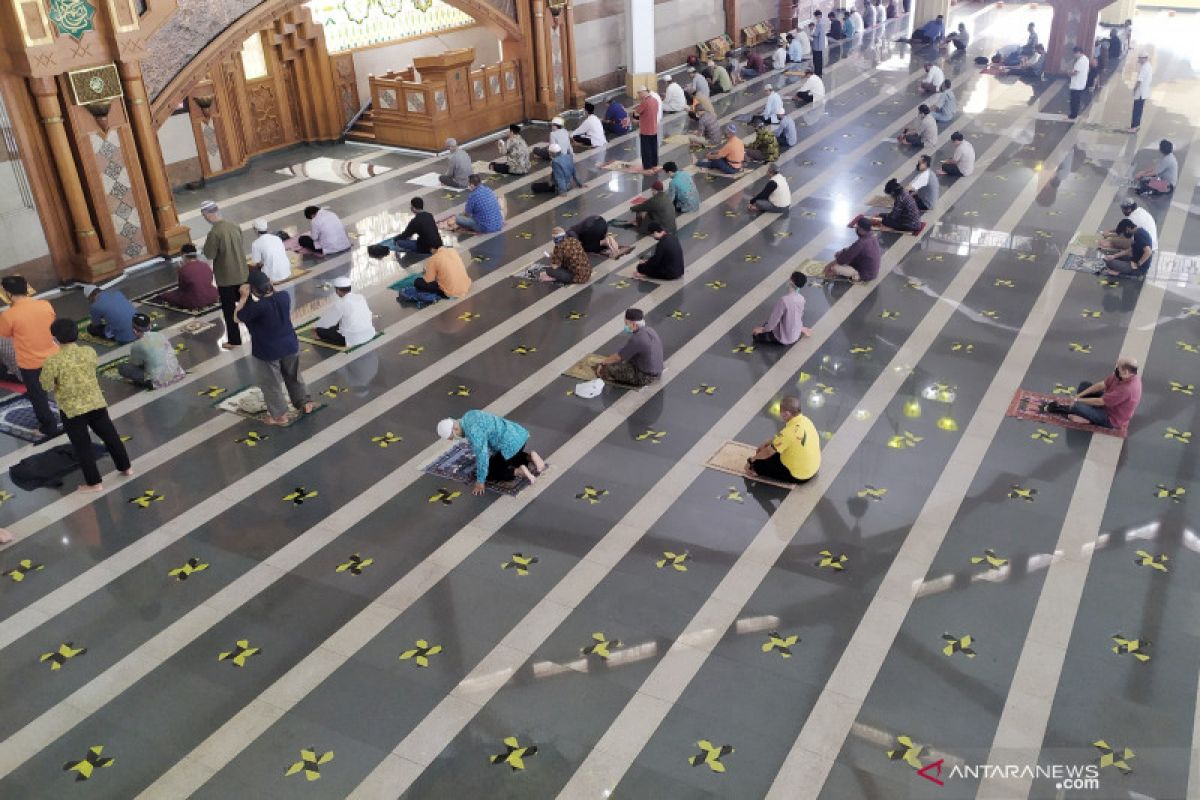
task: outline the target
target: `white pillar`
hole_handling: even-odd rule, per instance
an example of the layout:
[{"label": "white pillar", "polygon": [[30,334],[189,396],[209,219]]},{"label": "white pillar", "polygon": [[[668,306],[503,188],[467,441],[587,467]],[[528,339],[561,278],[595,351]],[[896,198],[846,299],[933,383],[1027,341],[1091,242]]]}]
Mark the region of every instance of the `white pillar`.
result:
[{"label": "white pillar", "polygon": [[947,26],[946,31],[948,32],[953,29],[949,26],[950,0],[915,0],[912,6],[912,26],[914,30],[935,19],[938,15],[942,15]]},{"label": "white pillar", "polygon": [[1102,9],[1100,13],[1100,22],[1113,25],[1123,25],[1127,19],[1131,19],[1135,11],[1136,5],[1135,0],[1117,0],[1117,2],[1111,4]]},{"label": "white pillar", "polygon": [[652,90],[656,90],[657,80],[654,0],[624,0],[625,18],[626,62],[627,73],[626,78],[627,90],[631,96],[636,96],[637,87],[644,85]]}]

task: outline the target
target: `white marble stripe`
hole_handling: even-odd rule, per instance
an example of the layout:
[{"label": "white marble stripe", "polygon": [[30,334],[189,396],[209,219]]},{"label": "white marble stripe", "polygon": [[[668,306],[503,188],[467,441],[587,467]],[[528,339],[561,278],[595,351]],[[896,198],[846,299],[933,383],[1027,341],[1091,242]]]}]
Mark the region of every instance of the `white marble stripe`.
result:
[{"label": "white marble stripe", "polygon": [[[180,763],[203,763],[216,771],[251,741],[246,732],[253,730],[261,732],[330,674],[339,665],[329,661],[327,652],[346,649],[345,639],[351,637],[363,647],[369,639],[369,632],[387,625],[387,613],[368,608],[315,651],[313,657],[298,664],[262,697],[264,702],[233,718]],[[396,615],[418,598],[443,574],[462,560],[492,532],[499,528],[503,521],[489,519],[485,525],[478,519],[464,528],[450,542],[377,600],[378,606],[391,608]],[[586,446],[575,446],[574,440],[552,455],[557,469],[534,487],[537,493],[605,436],[605,432],[588,434]],[[672,375],[682,371],[718,334],[711,334],[714,325],[710,325],[704,336],[692,340],[689,345],[668,360]],[[734,312],[744,314],[776,287],[766,278],[759,288],[744,296],[734,308],[722,315],[722,319]],[[805,258],[819,250],[832,233],[826,233],[811,242],[776,271],[781,279]],[[396,493],[398,478],[389,477],[365,494],[377,494],[379,503]],[[161,789],[168,786],[177,791],[185,771],[173,769],[154,784]],[[597,334],[559,360],[565,367],[595,347],[590,342]],[[820,184],[820,177],[813,179],[796,193],[796,200]],[[413,468],[427,460],[438,450],[436,446],[412,460]],[[516,506],[499,504],[487,513],[498,511],[515,514]],[[749,226],[759,231],[773,220],[760,217]],[[730,249],[725,247],[726,242],[702,261],[709,262],[711,254],[719,258]],[[868,151],[875,146],[873,141],[867,141],[851,157]],[[361,497],[349,505],[374,507],[374,503]],[[896,251],[912,249],[918,240],[909,238]],[[691,266],[685,280],[693,280],[700,275],[690,274],[702,264]],[[309,554],[315,547],[304,541],[302,550]],[[339,511],[338,525],[349,524]],[[643,400],[649,397],[650,390],[642,390]],[[650,296],[657,297],[666,287],[662,287]],[[285,696],[271,694],[278,688]],[[526,492],[525,502],[534,495]],[[604,334],[597,342],[609,338]],[[660,383],[653,391],[662,390]]]},{"label": "white marble stripe", "polygon": [[[769,800],[817,797],[912,604],[914,589],[924,578],[1003,419],[1009,400],[1022,381],[1076,273],[1054,268],[1023,325],[947,463],[955,465],[941,474],[851,639],[847,645],[768,793]],[[1111,208],[1112,194],[1101,189],[1094,203],[1095,209]],[[1076,128],[1055,151],[1059,161],[1079,134]],[[1054,177],[1053,169],[1044,169],[1039,184]],[[1090,210],[1084,219],[1098,220],[1099,210]],[[1019,202],[1013,208],[1024,210],[1029,202]],[[1096,101],[1092,114],[1103,104]]]},{"label": "white marble stripe", "polygon": [[[562,800],[576,797],[599,796],[613,790],[706,661],[708,655],[748,601],[841,472],[849,464],[864,438],[908,379],[910,365],[918,364],[989,264],[995,251],[987,247],[972,255],[855,407],[868,413],[863,422],[851,414],[823,450],[821,472],[800,490],[790,494],[743,552],[729,572],[587,757],[558,796]],[[1034,200],[1038,186],[1036,180],[1027,186],[996,226],[1001,230],[1015,222]],[[1010,143],[1002,136],[980,159],[976,174],[986,170]],[[949,208],[965,189],[967,181],[959,180],[939,205]],[[1029,120],[1037,108],[1030,108],[1012,125],[1016,129]],[[1048,163],[1060,160],[1071,147],[1061,145]]]},{"label": "white marble stripe", "polygon": [[[1089,570],[1124,440],[1106,436],[1093,436],[1086,454],[1054,552],[1058,556],[1048,568],[991,747],[987,763],[1037,764]],[[1147,282],[1141,288],[1120,353],[1137,359],[1144,369],[1165,296],[1164,288]],[[982,780],[977,797],[983,800],[1002,800],[1029,795],[1033,779],[992,777]],[[1187,206],[1171,203],[1158,241],[1167,250],[1177,250],[1189,212]],[[1110,207],[1096,200],[1081,227],[1088,231],[1087,221],[1099,223]],[[1197,159],[1190,158],[1199,139],[1194,130],[1181,171],[1191,167],[1193,179],[1180,185],[1193,184]],[[1193,738],[1189,768],[1195,769],[1200,753]],[[1189,772],[1189,798],[1198,794],[1193,773]],[[1139,143],[1153,126],[1153,117],[1138,136]],[[1200,727],[1200,703],[1195,718]]]},{"label": "white marble stripe", "polygon": [[[69,495],[51,503],[37,513],[12,524],[9,529],[17,542],[122,485],[113,472],[108,475],[109,483],[101,493],[85,496]],[[181,451],[178,443],[196,442],[238,424],[238,417],[220,416],[138,457],[136,466],[143,471],[159,465]],[[408,315],[391,326],[383,336],[357,349],[349,358],[355,358],[387,345],[403,334],[442,311],[440,303]],[[187,379],[172,387],[170,391],[177,391],[238,358],[246,357],[247,353],[216,357],[190,372]],[[700,214],[714,207],[743,189],[745,183],[760,173],[759,168],[734,181],[703,203]],[[331,357],[306,370],[303,376],[309,383],[320,380],[343,365],[346,359]],[[512,269],[503,266],[473,282],[473,296],[492,285],[509,279]],[[869,111],[886,97],[882,96],[822,129],[821,136],[837,131]],[[149,402],[157,395],[139,393],[113,406],[110,411],[114,418]],[[538,216],[568,198],[559,198],[554,201],[528,210],[508,221],[509,229]],[[35,451],[53,446],[49,443],[32,449],[24,448],[0,458],[0,470]],[[387,302],[394,296],[382,286],[365,291],[368,297]],[[780,164],[792,160],[813,146],[812,142],[804,146],[799,145],[781,156]],[[540,244],[524,255],[512,260],[523,265],[545,246]],[[620,201],[603,215],[614,215],[628,205],[625,201]],[[475,245],[501,233],[476,236],[470,244]],[[587,187],[599,186],[608,179],[602,176],[588,182]],[[796,191],[816,188],[819,179],[814,179]],[[844,91],[866,78],[860,76],[839,90]],[[323,266],[322,271],[334,269],[342,265],[338,263]],[[693,215],[681,215],[680,222],[685,225]],[[125,351],[117,350],[111,355],[115,358]],[[950,133],[948,129],[943,132],[943,140]],[[0,647],[4,646],[1,632]],[[867,149],[861,145],[857,152]]]}]

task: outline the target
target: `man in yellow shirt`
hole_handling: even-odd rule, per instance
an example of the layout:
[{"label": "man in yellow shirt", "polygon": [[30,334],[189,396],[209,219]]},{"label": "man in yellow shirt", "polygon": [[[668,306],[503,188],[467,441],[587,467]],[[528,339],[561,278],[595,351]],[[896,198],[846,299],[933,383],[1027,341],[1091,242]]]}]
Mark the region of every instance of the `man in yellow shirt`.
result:
[{"label": "man in yellow shirt", "polygon": [[780,416],[785,424],[782,430],[771,440],[760,446],[754,456],[748,460],[746,470],[748,474],[772,480],[793,483],[804,483],[816,475],[820,465],[820,438],[812,421],[801,413],[801,401],[796,397],[788,396],[781,399]]}]

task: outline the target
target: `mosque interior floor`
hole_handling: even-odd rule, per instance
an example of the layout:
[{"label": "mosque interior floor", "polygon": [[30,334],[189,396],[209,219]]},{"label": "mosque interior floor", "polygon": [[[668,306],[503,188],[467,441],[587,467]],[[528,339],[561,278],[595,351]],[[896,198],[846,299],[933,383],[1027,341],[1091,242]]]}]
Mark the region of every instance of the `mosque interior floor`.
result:
[{"label": "mosque interior floor", "polygon": [[[1185,25],[1149,11],[1135,18],[1135,48],[1153,42],[1156,89],[1140,134],[1123,134],[1135,65],[1128,57],[1104,77],[1080,124],[1068,123],[1066,83],[994,78],[960,56],[946,66],[964,112],[942,130],[939,153],[961,129],[979,153],[973,176],[947,180],[922,236],[883,235],[884,272],[871,286],[811,281],[805,293],[811,336],[788,350],[752,344],[748,330],[766,317],[792,271],[849,243],[848,223],[889,176],[908,180],[917,153],[889,138],[912,118],[922,60],[889,29],[831,52],[825,104],[796,110],[802,141],[779,158],[794,204],[789,214],[748,216],[745,203],[762,176],[696,177],[703,207],[679,222],[688,271],[680,281],[656,286],[616,275],[631,259],[598,262],[591,284],[552,289],[514,277],[546,248],[551,229],[598,213],[614,219],[653,179],[599,167],[609,159],[636,159],[636,136],[576,157],[586,189],[559,198],[530,192],[533,175],[492,181],[507,206],[504,232],[457,240],[476,284],[467,298],[414,311],[386,288],[415,263],[369,259],[365,247],[404,226],[413,176],[441,168],[429,159],[350,145],[277,154],[237,177],[179,197],[185,220],[202,239],[199,200],[213,196],[232,220],[298,220],[306,204],[330,205],[358,236],[352,252],[309,263],[288,288],[299,320],[317,315],[337,275],[368,296],[381,337],[347,354],[302,346],[302,369],[321,411],[287,428],[263,428],[213,405],[254,380],[247,360],[221,352],[222,323],[185,333],[190,317],[153,308],[191,374],[181,385],[152,393],[103,382],[139,474],[110,478],[99,496],[6,487],[0,515],[19,540],[0,552],[0,677],[10,690],[0,722],[0,797],[58,798],[73,790],[88,797],[741,798],[1193,797],[1200,787],[1196,694],[1200,651],[1195,458],[1200,351],[1200,237],[1191,154],[1199,102]],[[1174,140],[1185,178],[1173,197],[1148,199],[1163,248],[1144,283],[1061,269],[1075,236],[1112,226],[1134,165],[1147,165],[1160,137]],[[552,469],[516,496],[484,495],[421,470],[443,450],[434,423],[476,407],[520,421]],[[1143,361],[1145,398],[1125,440],[1005,416],[1018,388],[1051,394],[1106,375],[1121,352]],[[819,476],[793,492],[704,468],[724,441],[762,442],[778,428],[778,402],[796,394],[824,439]],[[581,399],[562,372],[586,354],[619,348],[622,311],[637,304],[663,339],[668,368],[657,385]],[[1047,31],[1050,9],[988,6],[969,11],[979,53],[1019,38],[1030,18]],[[714,100],[722,118],[756,110],[774,74]],[[132,276],[121,288],[134,297],[172,281],[166,265]],[[1095,770],[1098,787],[1064,788],[1054,768]],[[463,202],[458,192],[420,190],[437,216]],[[985,764],[1044,768],[1004,780],[966,769]],[[60,314],[86,316],[86,302],[72,293],[55,300]],[[7,467],[30,452],[20,441],[0,436]],[[690,164],[687,148],[667,141],[662,158]]]}]

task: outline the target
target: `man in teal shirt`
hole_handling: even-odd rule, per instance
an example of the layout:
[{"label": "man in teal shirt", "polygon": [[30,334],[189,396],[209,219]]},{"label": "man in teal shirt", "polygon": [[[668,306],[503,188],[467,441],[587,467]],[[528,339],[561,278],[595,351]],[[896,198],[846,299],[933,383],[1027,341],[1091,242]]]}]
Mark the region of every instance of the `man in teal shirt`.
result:
[{"label": "man in teal shirt", "polygon": [[667,194],[673,203],[677,213],[693,213],[699,211],[700,205],[700,197],[692,176],[688,173],[679,170],[676,162],[670,161],[663,164],[663,170],[668,176]]},{"label": "man in teal shirt", "polygon": [[466,412],[460,420],[445,418],[437,426],[438,437],[449,440],[465,438],[471,446],[476,458],[476,480],[471,493],[477,497],[484,493],[487,481],[499,482],[510,481],[519,474],[531,483],[546,469],[545,461],[535,452],[526,452],[525,446],[529,438],[529,432],[516,423],[484,411],[474,410]]}]

